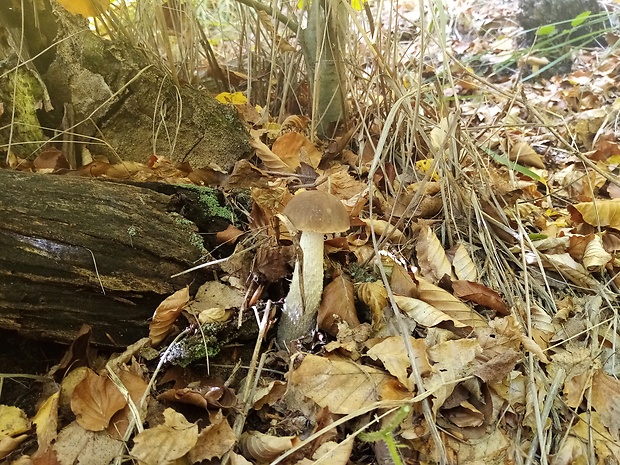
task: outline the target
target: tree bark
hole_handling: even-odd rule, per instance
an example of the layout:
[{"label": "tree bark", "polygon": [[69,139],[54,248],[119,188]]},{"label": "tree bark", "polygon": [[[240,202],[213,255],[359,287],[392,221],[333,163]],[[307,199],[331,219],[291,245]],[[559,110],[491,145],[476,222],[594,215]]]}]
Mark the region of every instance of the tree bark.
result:
[{"label": "tree bark", "polygon": [[[199,233],[212,233],[226,228],[225,207],[210,212],[197,209],[195,196],[198,188],[152,184],[146,187],[66,176],[43,175],[0,170],[0,183],[3,187],[0,197],[0,328],[18,329],[21,333],[68,342],[84,322],[93,325],[95,343],[122,347],[147,335],[148,320],[159,303],[175,290],[194,282],[198,285],[205,281],[196,280],[199,271],[174,278],[170,276],[196,265],[208,256]],[[194,221],[178,213],[193,212],[195,220],[211,230],[199,230]],[[162,194],[152,188],[158,188],[167,192]],[[199,195],[210,194],[208,190]]]}]

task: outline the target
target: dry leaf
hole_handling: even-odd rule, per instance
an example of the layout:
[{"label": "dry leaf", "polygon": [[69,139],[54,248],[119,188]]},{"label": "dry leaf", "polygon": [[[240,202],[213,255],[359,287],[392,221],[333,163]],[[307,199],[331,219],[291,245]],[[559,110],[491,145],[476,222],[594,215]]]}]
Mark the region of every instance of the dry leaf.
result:
[{"label": "dry leaf", "polygon": [[[402,337],[398,336],[385,338],[385,340],[368,349],[367,355],[374,360],[380,360],[385,368],[400,381],[402,385],[413,392],[415,384],[407,351]],[[418,372],[423,376],[431,372],[431,368],[426,353],[426,342],[422,339],[416,339],[410,337],[411,344]]]},{"label": "dry leaf", "polygon": [[429,348],[427,351],[430,359],[436,363],[433,366],[433,374],[424,380],[424,387],[429,390],[434,389],[433,410],[435,414],[452,393],[457,384],[452,382],[472,374],[473,370],[473,362],[478,354],[482,353],[482,349],[479,344],[475,339],[460,339],[446,341]]},{"label": "dry leaf", "polygon": [[260,410],[265,405],[272,405],[282,398],[286,390],[287,386],[285,382],[277,380],[273,380],[265,386],[257,388],[253,399],[253,408],[256,410]]},{"label": "dry leaf", "polygon": [[394,298],[399,308],[404,312],[418,324],[425,327],[433,327],[445,321],[449,321],[453,323],[455,327],[460,328],[468,327],[468,325],[453,318],[431,305],[419,299],[395,295]]},{"label": "dry leaf", "polygon": [[501,315],[508,315],[509,311],[505,305],[500,295],[495,291],[481,284],[475,282],[460,280],[452,281],[452,287],[455,296],[467,300],[494,310]]},{"label": "dry leaf", "polygon": [[347,360],[333,359],[323,356],[307,355],[301,364],[291,375],[290,386],[300,391],[304,396],[308,397],[322,407],[328,407],[331,412],[338,414],[346,414],[354,412],[379,400],[379,395],[384,385],[390,381],[390,376],[378,369],[357,364]]},{"label": "dry leaf", "polygon": [[68,11],[73,14],[78,14],[87,18],[96,16],[106,11],[109,5],[109,0],[59,0],[59,3]]},{"label": "dry leaf", "polygon": [[472,309],[451,294],[420,277],[416,277],[417,281],[414,291],[414,297],[426,302],[455,320],[463,324],[474,328],[487,326],[487,322]]},{"label": "dry leaf", "polygon": [[452,273],[452,267],[438,238],[428,225],[421,226],[416,246],[416,251],[421,274],[428,279],[435,283],[439,282],[446,274],[449,278]]},{"label": "dry leaf", "polygon": [[600,416],[601,423],[605,425],[609,431],[612,437],[616,438],[620,437],[620,381],[608,375],[599,368],[594,375],[592,381],[592,406]]},{"label": "dry leaf", "polygon": [[261,463],[267,463],[271,462],[284,452],[290,450],[294,445],[295,436],[288,436],[280,437],[264,434],[257,431],[249,431],[242,434],[240,441],[240,445],[245,455],[254,459]]},{"label": "dry leaf", "polygon": [[367,232],[369,236],[371,233],[371,227],[373,228],[375,233],[377,237],[384,237],[391,242],[397,244],[401,244],[406,242],[406,236],[399,230],[393,227],[391,224],[384,220],[374,219],[376,220],[368,219],[359,219],[367,225]]},{"label": "dry leaf", "polygon": [[30,422],[24,412],[20,408],[4,405],[0,405],[0,459],[4,458],[19,446],[22,442],[28,438],[28,434],[21,434],[27,432],[30,428]]},{"label": "dry leaf", "polygon": [[[568,207],[571,213],[573,221],[579,222],[580,219],[593,226],[609,226],[615,229],[620,229],[620,199],[612,200],[598,200],[594,202],[579,203]],[[575,217],[575,209],[581,216],[581,218]]]},{"label": "dry leaf", "polygon": [[589,289],[597,290],[601,287],[599,282],[590,275],[584,267],[584,266],[578,263],[567,253],[561,254],[548,254],[542,255],[545,261],[545,265],[561,274],[565,278],[577,285]]},{"label": "dry leaf", "polygon": [[114,458],[124,452],[124,447],[123,442],[110,437],[109,435],[102,431],[95,432],[85,430],[76,422],[72,422],[59,432],[57,441],[53,444],[53,449],[56,453],[58,463],[63,464],[88,465],[108,465]]},{"label": "dry leaf", "polygon": [[209,415],[210,424],[201,431],[198,436],[196,445],[189,451],[188,456],[190,463],[194,463],[215,458],[221,459],[223,455],[232,449],[236,442],[236,436],[220,409],[218,411]]},{"label": "dry leaf", "polygon": [[605,265],[611,261],[613,257],[604,248],[602,238],[599,234],[595,234],[592,239],[586,245],[582,259],[582,262],[586,269],[591,272],[596,271],[600,271]]},{"label": "dry leaf", "polygon": [[198,426],[187,421],[183,415],[169,408],[164,411],[165,423],[143,431],[134,438],[134,446],[130,453],[133,457],[146,464],[168,465],[172,465],[174,461],[182,457],[186,454],[196,445],[198,437]]},{"label": "dry leaf", "polygon": [[510,160],[518,163],[522,165],[529,166],[541,169],[546,169],[541,156],[525,141],[518,141],[511,146],[509,156]]},{"label": "dry leaf", "polygon": [[355,442],[356,441],[346,440],[339,444],[333,441],[326,442],[320,445],[312,457],[314,461],[312,464],[319,465],[319,464],[328,465],[348,465]]},{"label": "dry leaf", "polygon": [[153,345],[155,346],[162,342],[172,329],[175,322],[183,309],[189,303],[189,286],[188,286],[177,291],[173,294],[165,299],[157,308],[154,313],[152,322],[149,326],[149,337]]},{"label": "dry leaf", "polygon": [[294,172],[300,165],[300,161],[304,161],[311,166],[316,169],[321,161],[322,155],[308,138],[297,132],[289,132],[279,137],[273,144],[271,150],[275,154]]},{"label": "dry leaf", "polygon": [[30,428],[30,422],[25,413],[20,409],[14,406],[0,405],[0,436],[15,436],[27,432]]},{"label": "dry leaf", "polygon": [[258,137],[253,137],[249,142],[252,147],[256,150],[256,154],[264,164],[267,170],[284,173],[294,173],[294,169],[292,169],[274,153],[270,150],[268,146],[258,139]]},{"label": "dry leaf", "polygon": [[58,405],[60,392],[56,392],[47,399],[39,409],[33,419],[33,423],[36,425],[36,429],[38,445],[38,451],[42,452],[46,450],[51,443],[57,438],[58,418]]},{"label": "dry leaf", "polygon": [[375,281],[373,282],[368,282],[360,283],[357,290],[357,293],[359,300],[369,307],[371,314],[372,326],[375,330],[379,328],[383,320],[385,310],[388,304],[388,298],[387,291],[382,281]]},{"label": "dry leaf", "polygon": [[359,326],[360,323],[357,316],[354,299],[354,292],[353,283],[343,274],[341,274],[325,287],[319,308],[317,318],[319,328],[332,335],[338,334],[337,322],[344,321],[352,328]]},{"label": "dry leaf", "polygon": [[91,431],[101,431],[107,428],[113,415],[125,406],[126,402],[122,394],[110,379],[106,376],[100,376],[88,368],[85,378],[80,383],[76,385],[71,396],[71,408],[75,415],[79,425],[85,429]]},{"label": "dry leaf", "polygon": [[459,243],[454,250],[454,256],[452,260],[452,264],[456,277],[461,280],[476,281],[478,278],[477,269],[464,244]]}]

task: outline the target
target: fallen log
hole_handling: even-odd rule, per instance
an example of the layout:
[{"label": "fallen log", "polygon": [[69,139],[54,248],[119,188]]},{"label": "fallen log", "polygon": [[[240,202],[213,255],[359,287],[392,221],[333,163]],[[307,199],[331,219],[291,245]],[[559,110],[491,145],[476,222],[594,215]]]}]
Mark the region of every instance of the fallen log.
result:
[{"label": "fallen log", "polygon": [[[0,169],[0,328],[17,330],[22,334],[65,342],[70,341],[84,322],[94,327],[93,339],[96,343],[115,346],[127,345],[147,335],[148,320],[159,303],[172,292],[191,283],[197,286],[204,282],[196,272],[171,278],[175,274],[193,266],[209,257],[200,233],[213,233],[226,228],[225,207],[213,212],[199,210],[194,203],[197,188],[150,183],[145,187],[85,178],[25,173]],[[223,202],[216,191],[205,191],[199,195],[214,195],[215,202]],[[188,217],[187,211],[202,218],[199,222]]]}]

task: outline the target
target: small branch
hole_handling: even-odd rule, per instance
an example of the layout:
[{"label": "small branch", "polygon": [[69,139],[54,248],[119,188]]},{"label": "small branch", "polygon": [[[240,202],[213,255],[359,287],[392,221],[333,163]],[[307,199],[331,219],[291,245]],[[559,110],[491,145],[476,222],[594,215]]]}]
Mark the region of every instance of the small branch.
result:
[{"label": "small branch", "polygon": [[260,3],[254,0],[235,0],[240,3],[244,4],[253,8],[258,11],[263,11],[269,15],[274,17],[293,32],[297,34],[299,30],[299,24],[295,20],[290,18],[279,12],[274,12],[272,8],[266,5]]}]

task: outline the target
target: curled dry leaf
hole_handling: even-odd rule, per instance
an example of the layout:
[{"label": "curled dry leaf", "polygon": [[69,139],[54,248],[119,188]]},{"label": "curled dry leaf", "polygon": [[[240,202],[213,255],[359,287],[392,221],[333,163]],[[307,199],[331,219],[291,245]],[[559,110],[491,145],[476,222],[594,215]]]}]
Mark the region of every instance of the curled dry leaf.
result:
[{"label": "curled dry leaf", "polygon": [[421,227],[416,246],[416,251],[421,274],[433,282],[438,283],[446,274],[449,278],[452,273],[452,268],[444,249],[439,240],[435,234],[427,224]]},{"label": "curled dry leaf", "polygon": [[577,285],[590,289],[597,290],[600,286],[599,282],[590,275],[584,267],[584,266],[577,262],[567,253],[561,254],[548,254],[542,255],[545,261],[545,265],[549,268],[553,269],[559,273],[565,278]]},{"label": "curled dry leaf", "polygon": [[36,429],[38,445],[38,452],[42,452],[46,450],[51,443],[57,438],[58,418],[58,405],[60,392],[56,392],[47,399],[39,409],[33,419],[33,423],[36,425]]},{"label": "curled dry leaf", "polygon": [[272,151],[270,150],[268,146],[258,139],[258,137],[253,137],[249,142],[252,147],[256,150],[256,154],[260,159],[268,170],[283,173],[294,173],[294,170]]},{"label": "curled dry leaf", "polygon": [[588,242],[585,248],[582,261],[587,270],[591,272],[598,271],[614,258],[604,249],[601,235],[595,234],[590,242]]},{"label": "curled dry leaf", "polygon": [[232,389],[222,385],[212,384],[204,384],[197,386],[190,386],[182,388],[173,388],[163,392],[156,398],[161,401],[183,403],[193,405],[206,409],[215,407],[218,408],[230,408],[235,406],[237,402],[236,395]]},{"label": "curled dry leaf", "polygon": [[155,346],[162,342],[172,329],[174,323],[183,309],[189,303],[189,285],[168,297],[161,303],[155,311],[152,322],[149,327],[149,337],[153,345]]},{"label": "curled dry leaf", "polygon": [[318,311],[317,320],[319,328],[332,335],[336,335],[338,331],[337,324],[340,321],[344,321],[352,328],[358,327],[360,323],[358,319],[354,301],[354,291],[353,284],[345,275],[341,274],[325,287],[321,303]]},{"label": "curled dry leaf", "polygon": [[357,290],[358,298],[370,309],[372,322],[372,326],[375,330],[379,328],[383,320],[385,310],[388,304],[388,298],[387,291],[382,281],[370,282],[360,283]]},{"label": "curled dry leaf", "polygon": [[494,310],[501,315],[508,315],[509,311],[503,301],[500,295],[495,291],[481,284],[475,282],[460,280],[452,282],[453,291],[455,296],[475,303]]},{"label": "curled dry leaf", "polygon": [[384,220],[374,219],[360,219],[365,223],[367,227],[367,232],[369,236],[371,233],[371,226],[378,238],[380,236],[384,236],[391,242],[397,244],[401,244],[406,242],[406,236],[399,230],[395,228],[388,222]]},{"label": "curled dry leaf", "polygon": [[76,417],[78,424],[83,428],[90,431],[101,431],[109,426],[111,418],[126,405],[125,399],[121,393],[111,380],[106,376],[100,376],[88,368],[86,375],[75,387],[71,396],[71,407]]},{"label": "curled dry leaf", "polygon": [[267,386],[258,387],[254,395],[253,402],[253,407],[255,410],[259,410],[265,405],[272,405],[283,397],[287,386],[285,382],[277,380],[273,380],[266,385]]},{"label": "curled dry leaf", "polygon": [[272,436],[255,431],[249,431],[242,434],[240,441],[241,447],[245,455],[254,459],[261,463],[267,463],[271,462],[284,452],[288,451],[294,446],[295,436],[281,437]]}]

